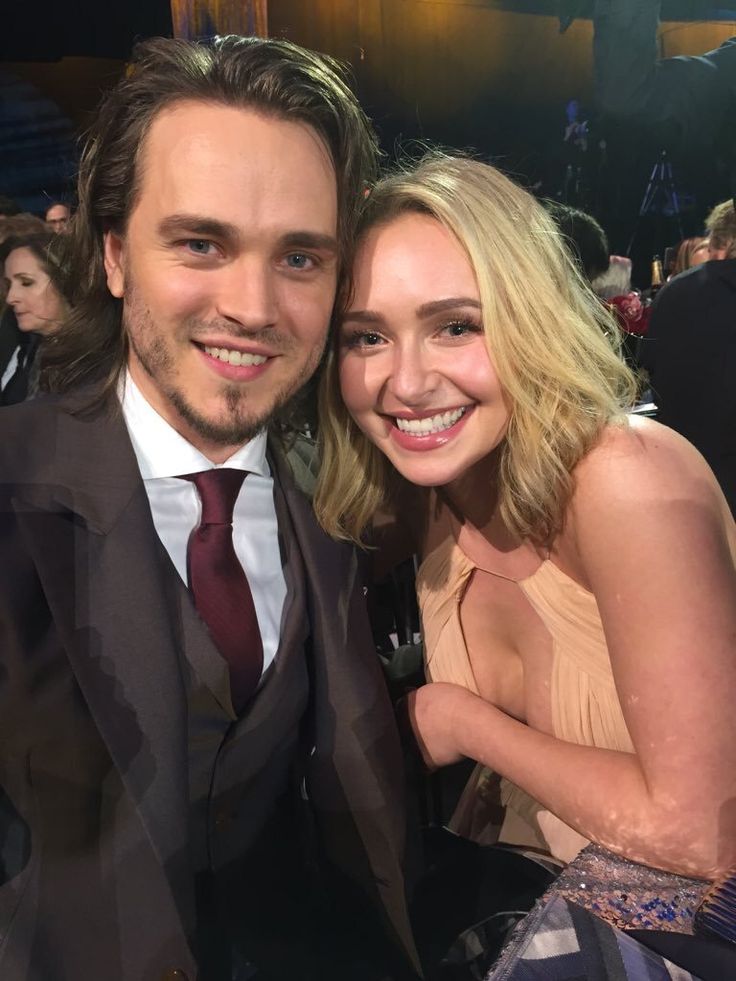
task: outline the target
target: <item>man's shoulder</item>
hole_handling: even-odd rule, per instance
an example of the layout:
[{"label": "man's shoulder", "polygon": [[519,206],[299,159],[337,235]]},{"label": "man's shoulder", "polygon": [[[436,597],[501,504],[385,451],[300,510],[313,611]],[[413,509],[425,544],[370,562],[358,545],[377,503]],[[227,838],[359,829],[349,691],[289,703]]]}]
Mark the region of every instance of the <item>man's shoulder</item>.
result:
[{"label": "man's shoulder", "polygon": [[0,470],[6,479],[13,475],[25,476],[57,455],[60,426],[70,433],[77,430],[75,445],[83,448],[93,429],[97,431],[100,426],[105,427],[109,424],[110,406],[91,402],[89,390],[80,390],[62,394],[45,394],[33,399],[14,405],[0,408]]},{"label": "man's shoulder", "polygon": [[670,297],[677,295],[681,295],[685,292],[698,288],[702,283],[708,277],[704,275],[703,271],[707,263],[693,267],[682,272],[672,278],[661,292],[658,300],[665,296]]},{"label": "man's shoulder", "polygon": [[664,307],[676,307],[691,299],[699,300],[702,294],[717,290],[727,284],[736,290],[736,259],[727,259],[723,260],[712,260],[687,270],[673,278],[660,293],[655,303],[654,310]]},{"label": "man's shoulder", "polygon": [[721,285],[728,284],[732,289],[736,290],[736,259],[715,260],[704,264],[704,268],[708,269],[709,275],[712,280],[720,282]]},{"label": "man's shoulder", "polygon": [[16,437],[26,440],[32,439],[38,432],[42,432],[48,427],[53,425],[54,421],[63,410],[60,396],[43,396],[37,398],[0,408],[0,443],[7,448],[8,441]]}]

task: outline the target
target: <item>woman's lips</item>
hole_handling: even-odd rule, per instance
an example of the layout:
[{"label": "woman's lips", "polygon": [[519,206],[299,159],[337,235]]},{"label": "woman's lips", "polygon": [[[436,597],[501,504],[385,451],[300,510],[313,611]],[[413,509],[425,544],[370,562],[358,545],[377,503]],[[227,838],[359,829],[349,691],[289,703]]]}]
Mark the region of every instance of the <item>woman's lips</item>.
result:
[{"label": "woman's lips", "polygon": [[[446,428],[434,432],[424,433],[416,433],[408,432],[399,428],[394,417],[390,430],[390,437],[397,445],[403,449],[416,452],[424,452],[436,449],[445,445],[456,437],[462,430],[468,418],[472,415],[473,406],[466,406],[458,419]],[[437,416],[446,415],[446,413],[438,413]],[[434,416],[430,418],[438,418]]]}]

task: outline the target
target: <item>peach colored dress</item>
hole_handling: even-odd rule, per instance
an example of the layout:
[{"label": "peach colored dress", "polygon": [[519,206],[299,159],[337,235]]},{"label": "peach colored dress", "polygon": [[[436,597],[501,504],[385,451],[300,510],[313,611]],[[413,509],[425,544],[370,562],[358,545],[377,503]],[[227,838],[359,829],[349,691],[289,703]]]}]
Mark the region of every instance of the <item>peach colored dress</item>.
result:
[{"label": "peach colored dress", "polygon": [[[533,574],[521,580],[514,580],[542,621],[551,638],[552,660],[550,693],[553,734],[564,741],[626,752],[634,752],[615,687],[609,654],[595,597],[563,573],[550,559],[545,559]],[[439,544],[425,556],[417,574],[417,592],[422,618],[427,680],[452,682],[479,694],[461,625],[460,605],[475,568],[500,578],[509,579],[470,560],[458,545],[446,508],[438,518],[448,524]],[[466,788],[451,822],[453,831],[482,842],[499,841],[539,848],[564,861],[569,861],[589,842],[545,809],[517,786],[478,765]],[[503,820],[499,831],[499,803],[504,807]]]}]

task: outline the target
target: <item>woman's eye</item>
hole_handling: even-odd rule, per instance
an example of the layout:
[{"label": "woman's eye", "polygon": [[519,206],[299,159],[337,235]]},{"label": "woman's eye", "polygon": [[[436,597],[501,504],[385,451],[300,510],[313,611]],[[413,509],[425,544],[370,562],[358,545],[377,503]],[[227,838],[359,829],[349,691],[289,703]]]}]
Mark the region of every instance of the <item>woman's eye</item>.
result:
[{"label": "woman's eye", "polygon": [[383,341],[381,335],[375,332],[358,332],[346,335],[343,342],[350,348],[369,348],[379,346]]},{"label": "woman's eye", "polygon": [[444,326],[442,330],[452,337],[462,337],[470,333],[476,333],[480,332],[482,328],[479,324],[472,321],[454,321]]}]

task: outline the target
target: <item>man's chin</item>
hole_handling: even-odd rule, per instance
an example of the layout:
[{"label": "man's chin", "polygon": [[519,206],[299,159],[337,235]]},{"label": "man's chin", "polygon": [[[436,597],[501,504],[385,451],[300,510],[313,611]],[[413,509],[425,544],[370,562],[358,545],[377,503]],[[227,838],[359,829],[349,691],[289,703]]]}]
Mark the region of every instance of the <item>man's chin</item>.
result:
[{"label": "man's chin", "polygon": [[193,435],[213,446],[229,447],[246,443],[264,429],[268,424],[270,418],[252,417],[234,420],[224,420],[220,418],[210,418],[198,416],[183,419],[187,427]]},{"label": "man's chin", "polygon": [[269,411],[257,413],[246,412],[243,404],[231,404],[225,407],[220,404],[210,410],[197,408],[186,401],[178,393],[171,400],[184,429],[182,433],[192,443],[203,442],[210,446],[229,447],[240,445],[249,441],[266,427],[272,415]]}]

